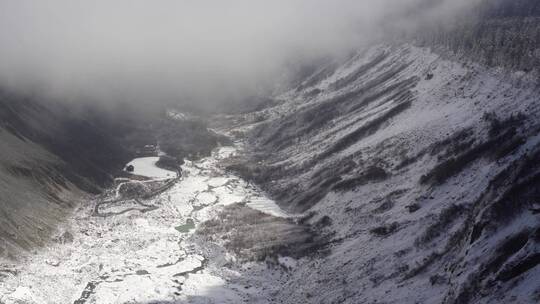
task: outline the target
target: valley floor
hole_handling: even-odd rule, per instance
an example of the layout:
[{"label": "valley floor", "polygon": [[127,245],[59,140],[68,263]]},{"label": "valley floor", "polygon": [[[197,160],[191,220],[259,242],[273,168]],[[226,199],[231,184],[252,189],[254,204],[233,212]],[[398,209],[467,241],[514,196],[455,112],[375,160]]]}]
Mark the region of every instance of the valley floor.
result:
[{"label": "valley floor", "polygon": [[[268,282],[287,275],[283,269],[291,265],[291,259],[278,259],[286,265],[269,266],[265,263],[253,262],[240,263],[218,242],[210,242],[195,232],[195,227],[208,220],[219,220],[219,213],[227,206],[238,204],[258,209],[267,216],[274,215],[282,217],[286,214],[255,187],[235,176],[228,174],[221,168],[220,163],[235,153],[235,147],[223,147],[213,151],[212,156],[196,162],[185,162],[182,176],[172,187],[155,197],[147,200],[118,200],[108,204],[99,199],[78,209],[68,224],[60,230],[54,242],[50,246],[23,258],[18,264],[0,263],[0,303],[72,303],[76,304],[93,303],[267,303],[271,292],[276,292]],[[250,277],[245,276],[249,268]]]}]

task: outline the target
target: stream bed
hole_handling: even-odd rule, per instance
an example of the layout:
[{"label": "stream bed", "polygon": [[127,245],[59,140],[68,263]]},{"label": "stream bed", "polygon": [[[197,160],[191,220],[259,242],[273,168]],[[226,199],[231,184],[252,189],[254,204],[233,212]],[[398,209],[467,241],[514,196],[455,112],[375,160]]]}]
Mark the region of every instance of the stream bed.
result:
[{"label": "stream bed", "polygon": [[[205,221],[218,218],[220,210],[229,205],[242,204],[273,216],[286,217],[286,213],[256,188],[240,178],[225,172],[219,162],[237,153],[234,147],[222,147],[215,150],[211,156],[196,162],[186,161],[182,168],[182,176],[171,187],[152,198],[144,200],[115,200],[113,204],[103,204],[103,198],[92,201],[76,210],[69,222],[59,229],[55,241],[45,248],[20,258],[20,263],[2,265],[12,271],[0,280],[0,303],[10,304],[23,303],[181,303],[266,303],[268,298],[265,294],[278,291],[268,287],[268,281],[277,279],[265,274],[265,265],[261,263],[249,263],[234,267],[224,267],[236,263],[236,258],[218,243],[211,243],[196,235],[196,227]],[[142,163],[145,167],[135,173],[157,179],[162,179],[170,174],[153,168],[150,160],[134,160],[135,171]],[[246,266],[252,271],[259,268],[258,278],[245,277]],[[108,216],[96,216],[96,209]]]}]

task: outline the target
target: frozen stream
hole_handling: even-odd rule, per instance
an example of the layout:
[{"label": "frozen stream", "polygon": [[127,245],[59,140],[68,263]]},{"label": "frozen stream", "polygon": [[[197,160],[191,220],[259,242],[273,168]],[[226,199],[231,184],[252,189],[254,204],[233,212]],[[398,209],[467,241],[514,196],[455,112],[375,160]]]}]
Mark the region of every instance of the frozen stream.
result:
[{"label": "frozen stream", "polygon": [[[256,189],[238,177],[226,174],[219,166],[221,160],[236,152],[234,147],[224,147],[216,150],[212,156],[197,162],[187,162],[183,167],[183,176],[175,185],[155,198],[143,201],[145,205],[157,207],[148,212],[133,210],[113,216],[97,217],[93,213],[96,202],[80,207],[66,226],[60,229],[57,240],[35,254],[24,257],[19,265],[0,265],[8,275],[0,278],[0,303],[76,303],[258,303],[265,303],[265,293],[274,292],[267,285],[264,278],[245,278],[242,274],[243,267],[254,269],[260,268],[260,273],[264,273],[263,265],[256,264],[236,267],[222,267],[235,261],[219,244],[209,244],[193,234],[193,227],[206,220],[216,217],[221,206],[243,202],[251,207],[273,215],[281,216],[285,215],[274,202],[266,198]],[[111,207],[118,211],[132,207],[127,202],[125,207],[121,202]]]}]

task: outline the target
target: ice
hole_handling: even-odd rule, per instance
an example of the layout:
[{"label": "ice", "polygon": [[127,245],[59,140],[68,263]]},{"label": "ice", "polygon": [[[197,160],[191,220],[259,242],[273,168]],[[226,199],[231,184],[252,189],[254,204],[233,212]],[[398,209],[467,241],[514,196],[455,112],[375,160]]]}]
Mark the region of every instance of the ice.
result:
[{"label": "ice", "polygon": [[134,167],[134,171],[130,173],[155,179],[162,179],[173,178],[177,175],[175,172],[163,169],[156,166],[156,164],[160,157],[145,157],[141,158],[137,158],[128,163],[126,167],[130,165]]}]

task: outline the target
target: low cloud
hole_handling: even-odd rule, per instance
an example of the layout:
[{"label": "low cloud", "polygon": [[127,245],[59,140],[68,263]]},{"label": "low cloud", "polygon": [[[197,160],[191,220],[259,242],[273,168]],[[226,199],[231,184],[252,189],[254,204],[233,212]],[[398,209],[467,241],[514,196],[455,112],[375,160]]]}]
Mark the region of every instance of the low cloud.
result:
[{"label": "low cloud", "polygon": [[386,32],[404,28],[411,29],[426,21],[447,18],[476,1],[453,0],[301,0],[113,0],[0,0],[0,85],[7,88],[51,96],[67,100],[92,100],[104,102],[117,101],[143,103],[168,102],[209,106],[270,91],[276,83],[286,82],[291,73],[301,67],[321,58],[341,55],[371,40],[381,38]]}]

